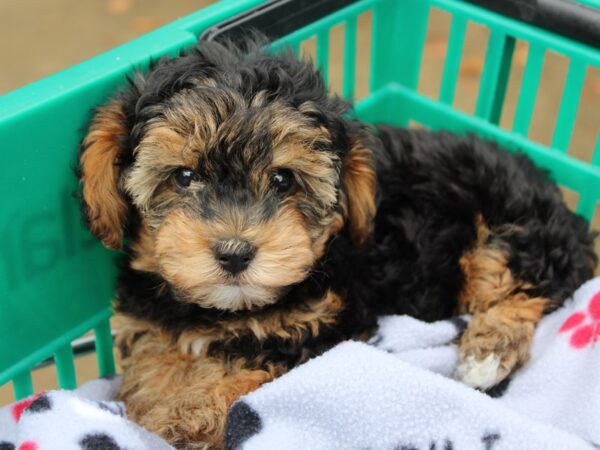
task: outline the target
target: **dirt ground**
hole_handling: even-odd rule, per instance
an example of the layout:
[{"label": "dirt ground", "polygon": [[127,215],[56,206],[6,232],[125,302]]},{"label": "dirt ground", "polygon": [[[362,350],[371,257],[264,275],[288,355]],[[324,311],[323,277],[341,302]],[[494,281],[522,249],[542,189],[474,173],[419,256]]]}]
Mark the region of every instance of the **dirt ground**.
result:
[{"label": "dirt ground", "polygon": [[[5,0],[0,3],[0,60],[4,63],[0,75],[0,95],[101,53],[175,19],[212,3],[211,0],[22,0]],[[530,138],[549,145],[560,101],[559,94],[566,78],[567,59],[551,52],[546,59],[532,122]],[[600,69],[589,69],[587,75],[575,129],[569,153],[589,163],[600,129]],[[488,32],[482,27],[471,24],[468,29],[455,103],[456,108],[472,114],[477,96]],[[443,68],[449,29],[449,16],[438,11],[433,11],[424,52],[419,91],[431,97],[437,97]],[[518,43],[513,60],[513,64],[501,126],[507,129],[511,127],[528,48],[525,43]],[[367,69],[370,44],[370,16],[362,16],[359,22],[359,57],[357,77],[357,98],[367,95],[368,86]],[[330,88],[339,92],[341,85],[343,28],[337,27],[331,34],[331,51]],[[34,372],[34,385],[36,390],[52,388],[56,385],[53,369],[49,367]],[[77,361],[78,382],[83,382],[96,376],[94,357],[90,355]],[[12,400],[11,385],[0,386],[0,405]],[[579,194],[565,190],[566,198],[572,205],[576,203]],[[314,54],[314,42],[309,41],[301,47],[306,54]],[[600,213],[597,207],[593,227],[600,230]]]}]

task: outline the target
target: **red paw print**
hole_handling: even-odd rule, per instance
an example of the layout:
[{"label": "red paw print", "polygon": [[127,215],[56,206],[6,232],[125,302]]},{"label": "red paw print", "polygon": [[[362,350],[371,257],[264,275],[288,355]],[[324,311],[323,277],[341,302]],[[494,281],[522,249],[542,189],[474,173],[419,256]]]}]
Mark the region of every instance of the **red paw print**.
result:
[{"label": "red paw print", "polygon": [[30,406],[32,402],[42,395],[45,392],[40,392],[16,403],[11,407],[11,411],[14,421],[17,422],[19,421],[22,414],[25,409]]},{"label": "red paw print", "polygon": [[[574,313],[566,319],[559,331],[560,333],[574,330],[569,339],[569,343],[573,348],[580,349],[584,348],[589,345],[594,343],[600,339],[600,290],[592,298],[588,306],[587,313],[584,311],[579,311]],[[588,313],[592,322],[587,321]]]}]

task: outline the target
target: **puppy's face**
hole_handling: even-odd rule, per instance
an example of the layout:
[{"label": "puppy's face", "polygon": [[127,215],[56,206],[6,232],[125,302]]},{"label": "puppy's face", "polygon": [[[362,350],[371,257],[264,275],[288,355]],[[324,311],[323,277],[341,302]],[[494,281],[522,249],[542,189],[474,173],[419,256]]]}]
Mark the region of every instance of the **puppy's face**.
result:
[{"label": "puppy's face", "polygon": [[158,271],[183,298],[206,306],[233,310],[272,303],[283,288],[303,280],[314,263],[322,254],[325,241],[340,226],[339,193],[341,160],[337,153],[322,150],[331,146],[331,137],[327,129],[315,123],[305,114],[310,107],[310,102],[294,109],[277,101],[268,102],[260,92],[249,105],[234,91],[209,87],[177,93],[164,108],[162,114],[148,122],[144,135],[135,151],[135,162],[123,175],[123,187],[140,213],[151,239]]},{"label": "puppy's face", "polygon": [[[198,53],[161,64],[129,91],[100,110],[92,124],[81,157],[83,192],[91,230],[109,246],[120,246],[128,215],[135,214],[138,225],[129,232],[133,268],[158,274],[168,283],[179,300],[230,311],[255,308],[276,302],[286,288],[304,280],[317,260],[323,255],[328,239],[348,224],[355,240],[360,243],[367,235],[374,208],[374,177],[368,153],[358,136],[351,136],[349,126],[341,116],[346,106],[338,100],[326,98],[319,76],[306,63],[260,55],[249,58],[212,43],[205,54]],[[181,82],[181,68],[187,68],[188,80],[176,89],[165,84]]]}]

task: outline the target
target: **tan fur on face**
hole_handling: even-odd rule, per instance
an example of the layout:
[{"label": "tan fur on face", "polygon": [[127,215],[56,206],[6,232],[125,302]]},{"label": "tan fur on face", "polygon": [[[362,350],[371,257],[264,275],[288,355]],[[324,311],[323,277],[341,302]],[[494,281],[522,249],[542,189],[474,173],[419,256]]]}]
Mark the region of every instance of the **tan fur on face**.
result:
[{"label": "tan fur on face", "polygon": [[315,208],[315,214],[323,214],[325,219],[330,219],[327,214],[337,201],[337,174],[340,163],[339,158],[332,154],[310,150],[298,144],[290,144],[277,149],[273,156],[272,169],[279,168],[285,168],[293,171],[297,176],[297,180],[304,190],[298,196],[306,199],[307,207]]},{"label": "tan fur on face", "polygon": [[322,230],[322,234],[315,239],[314,240],[312,245],[313,253],[317,259],[324,255],[326,248],[328,242],[331,237],[336,235],[344,226],[345,222],[344,218],[342,214],[336,212],[332,214],[330,223],[324,225]]},{"label": "tan fur on face", "polygon": [[147,208],[157,182],[163,181],[170,173],[173,168],[182,167],[195,168],[197,164],[198,150],[188,146],[185,137],[171,128],[168,123],[158,121],[149,127],[135,152],[136,160],[126,179],[124,185],[136,205],[142,210]]},{"label": "tan fur on face", "polygon": [[[216,147],[224,149],[219,158],[229,158],[230,149],[236,147],[236,139],[250,128],[256,130],[256,137],[267,131],[273,151],[271,165],[260,170],[250,170],[245,174],[251,182],[255,194],[264,194],[269,187],[268,177],[272,170],[283,168],[292,170],[305,193],[306,200],[302,205],[311,215],[329,216],[330,209],[337,201],[338,174],[341,163],[337,155],[332,152],[318,151],[316,147],[331,145],[331,136],[325,128],[315,126],[305,114],[315,108],[308,101],[297,109],[275,102],[264,104],[260,115],[253,116],[253,122],[249,123],[246,116],[248,107],[237,93],[224,91],[215,96],[209,106],[203,97],[192,91],[173,96],[162,116],[154,119],[148,125],[143,138],[135,150],[135,162],[126,175],[122,185],[146,219],[147,224],[152,228],[157,228],[167,211],[176,206],[184,206],[186,200],[190,200],[188,207],[193,208],[191,201],[193,194],[203,187],[202,182],[194,182],[188,190],[190,195],[182,197],[181,192],[176,193],[168,183],[169,177],[178,166],[197,170],[200,155]],[[244,149],[245,163],[250,165],[255,158],[255,143],[250,142]],[[203,170],[212,171],[209,161],[202,160]]]},{"label": "tan fur on face", "polygon": [[376,212],[376,204],[375,199],[377,184],[377,178],[373,165],[371,153],[370,149],[358,141],[353,147],[345,162],[343,170],[343,181],[347,198],[348,213],[347,211],[350,234],[355,244],[362,245],[370,235],[372,223]]},{"label": "tan fur on face", "polygon": [[[279,150],[276,155],[287,157],[288,166],[303,172],[303,179],[315,178],[311,188],[319,192],[319,207],[327,209],[320,222],[312,226],[302,214],[304,200],[312,206],[316,199],[301,192],[285,201],[274,218],[265,222],[254,216],[255,207],[245,211],[233,207],[219,212],[219,217],[206,222],[197,217],[193,195],[184,196],[168,188],[154,194],[154,199],[137,203],[147,203],[154,208],[145,211],[145,224],[138,240],[133,243],[136,256],[133,262],[134,268],[160,273],[186,298],[206,306],[222,307],[231,298],[238,297],[237,301],[229,304],[225,309],[257,307],[273,302],[282,287],[302,280],[316,259],[320,257],[330,236],[341,229],[343,222],[340,214],[330,211],[337,198],[334,183],[336,170],[331,158],[298,148],[294,151]],[[175,136],[161,127],[156,130],[164,141],[170,140],[174,148],[168,151],[146,144],[138,157],[137,171],[132,171],[125,182],[129,193],[154,190],[150,170],[142,170],[143,166],[151,167],[153,158],[158,160],[156,167],[167,167],[181,158],[182,152],[174,150],[184,144]],[[216,242],[228,238],[245,239],[258,248],[256,257],[247,271],[242,276],[238,287],[232,286],[232,282],[216,262],[213,250]],[[162,218],[155,204],[163,197],[170,199],[175,209]],[[149,183],[151,187],[146,189],[144,183]]]},{"label": "tan fur on face", "polygon": [[[156,239],[156,255],[161,273],[170,284],[181,291],[184,297],[203,306],[235,310],[265,305],[274,302],[281,287],[301,281],[314,261],[310,240],[302,219],[294,208],[279,208],[275,217],[263,224],[249,225],[236,209],[229,211],[237,217],[227,217],[207,223],[188,216],[180,209],[169,214]],[[246,271],[234,280],[219,267],[212,250],[216,242],[228,237],[246,240],[257,248],[256,256]],[[239,286],[238,299],[229,303],[222,297],[228,292],[219,292],[229,286],[231,290]]]},{"label": "tan fur on face", "polygon": [[159,268],[158,263],[156,258],[155,241],[154,235],[147,226],[142,226],[139,232],[136,240],[131,243],[131,247],[133,256],[131,262],[131,267],[139,271],[154,273],[159,273]]},{"label": "tan fur on face", "polygon": [[[336,152],[322,150],[332,143],[328,129],[316,125],[309,115],[317,112],[313,103],[307,102],[295,108],[257,96],[248,106],[238,93],[224,90],[211,97],[194,91],[185,91],[174,96],[161,114],[150,121],[135,152],[135,162],[123,177],[124,188],[141,214],[143,231],[134,244],[134,268],[158,273],[173,287],[179,298],[204,306],[232,310],[256,308],[275,302],[283,288],[303,280],[316,260],[323,255],[327,241],[343,227],[343,217],[338,195],[342,162]],[[214,250],[220,240],[246,240],[257,249],[249,268],[235,278],[223,270],[216,260]],[[243,192],[248,201],[237,204],[229,199],[218,199],[219,190],[210,174],[230,170],[212,166],[231,157],[237,179],[245,177]],[[291,170],[296,182],[294,190],[279,198],[274,194],[271,177],[274,170]],[[172,176],[179,167],[185,167],[202,174],[186,188],[178,187]],[[358,198],[365,183],[358,180],[351,183]],[[357,163],[351,165],[350,171],[358,174]],[[264,136],[268,136],[269,147],[264,146]],[[256,154],[264,151],[258,163]],[[251,108],[261,108],[257,115]]]},{"label": "tan fur on face", "polygon": [[[164,115],[165,121],[173,129],[179,133],[188,137],[190,147],[204,149],[215,145],[221,137],[219,133],[220,126],[238,110],[244,110],[248,107],[238,92],[220,87],[217,93],[209,94],[211,103],[207,103],[205,96],[201,91],[189,90],[184,90],[172,97]],[[208,89],[213,88],[211,80],[204,80]]]},{"label": "tan fur on face", "polygon": [[[157,228],[160,224],[166,211],[175,206],[181,206],[187,202],[189,207],[194,208],[193,196],[183,196],[174,189],[170,176],[177,168],[184,167],[196,169],[200,151],[198,142],[191,146],[187,139],[168,124],[161,120],[157,120],[148,130],[136,150],[136,158],[132,167],[128,170],[123,183],[125,191],[129,194],[134,204],[142,214],[147,225],[151,228]],[[190,188],[190,193],[194,192],[202,186],[195,182]]]},{"label": "tan fur on face", "polygon": [[294,142],[300,144],[305,148],[314,148],[318,145],[326,145],[331,143],[331,136],[327,129],[323,127],[314,127],[306,114],[317,110],[311,102],[305,102],[296,109],[282,104],[278,102],[274,102],[267,106],[268,116],[268,121],[266,125],[270,131],[270,134],[273,138],[273,146],[279,147],[289,142]]},{"label": "tan fur on face", "polygon": [[123,237],[123,228],[127,209],[127,205],[118,191],[119,177],[118,159],[121,151],[121,141],[127,134],[126,121],[120,100],[116,100],[99,109],[91,124],[89,131],[83,142],[84,150],[80,158],[80,163],[82,171],[81,181],[83,186],[83,198],[87,208],[90,229],[108,248],[120,248]]}]

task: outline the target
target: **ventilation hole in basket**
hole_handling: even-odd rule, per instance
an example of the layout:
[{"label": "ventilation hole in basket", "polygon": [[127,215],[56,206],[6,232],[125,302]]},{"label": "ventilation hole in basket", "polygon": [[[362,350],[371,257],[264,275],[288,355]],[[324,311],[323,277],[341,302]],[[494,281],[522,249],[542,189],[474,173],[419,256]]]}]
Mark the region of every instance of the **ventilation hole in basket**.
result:
[{"label": "ventilation hole in basket", "polygon": [[369,88],[371,67],[372,23],[372,14],[370,10],[358,16],[357,27],[356,62],[355,100],[359,100],[368,96],[370,92]]},{"label": "ventilation hole in basket", "polygon": [[[599,199],[596,204],[595,212],[594,213],[592,217],[591,225],[592,229],[596,230],[600,232],[600,199]],[[600,239],[597,240],[600,242]]]},{"label": "ventilation hole in basket", "polygon": [[527,62],[530,47],[528,41],[516,40],[512,61],[504,103],[500,122],[500,126],[507,130],[512,130],[518,102],[522,85],[524,69]]},{"label": "ventilation hole in basket", "polygon": [[[590,228],[596,232],[600,233],[600,200],[596,205],[595,211],[590,224]],[[595,241],[595,247],[596,255],[600,256],[600,236]],[[596,269],[596,276],[600,276],[600,264]]]},{"label": "ventilation hole in basket", "polygon": [[416,129],[430,129],[429,127],[422,123],[415,120],[409,120],[408,125],[409,128]]},{"label": "ventilation hole in basket", "polygon": [[313,61],[313,64],[316,60],[316,39],[314,36],[305,40],[300,43],[300,56],[302,59],[309,60]]},{"label": "ventilation hole in basket", "polygon": [[430,8],[429,20],[428,21],[426,38],[421,63],[421,67],[419,73],[418,92],[430,98],[437,99],[439,93],[447,47],[451,20],[452,16],[447,12],[437,8]]},{"label": "ventilation hole in basket", "polygon": [[329,29],[324,27],[318,34],[318,36],[315,36],[315,50],[314,63],[315,67],[320,71],[323,78],[326,86],[328,86],[329,80]]},{"label": "ventilation hole in basket", "polygon": [[0,386],[0,408],[5,405],[12,403],[15,401],[13,384],[11,380],[3,385]]},{"label": "ventilation hole in basket", "polygon": [[571,211],[575,211],[580,198],[580,194],[576,191],[562,185],[559,186],[559,187],[563,195],[564,200],[568,207]]},{"label": "ventilation hole in basket", "polygon": [[331,28],[330,33],[329,65],[329,88],[330,92],[340,95],[342,94],[343,84],[343,59],[344,39],[345,29],[344,24],[340,24]]},{"label": "ventilation hole in basket", "polygon": [[[94,331],[91,330],[73,342],[74,349],[76,349],[74,361],[75,373],[77,384],[80,385],[97,378],[99,375],[97,363],[97,358],[95,352],[95,338]],[[111,317],[111,323],[114,321]]]},{"label": "ventilation hole in basket", "polygon": [[561,100],[569,62],[567,58],[552,51],[547,51],[545,57],[536,100],[530,127],[529,138],[546,146],[550,146],[552,141],[557,115]]},{"label": "ventilation hole in basket", "polygon": [[47,365],[31,371],[32,376],[33,390],[34,393],[51,390],[58,389],[58,383],[56,374],[56,370],[53,358],[49,358],[47,361],[48,363]]},{"label": "ventilation hole in basket", "polygon": [[583,87],[573,134],[569,148],[569,154],[580,160],[590,163],[593,157],[594,151],[600,130],[600,68],[588,67],[585,80]]},{"label": "ventilation hole in basket", "polygon": [[75,368],[78,385],[80,385],[92,380],[98,378],[99,376],[96,358],[96,353],[92,353],[84,355],[75,358]]},{"label": "ventilation hole in basket", "polygon": [[488,28],[476,23],[470,21],[467,24],[463,51],[463,55],[459,69],[458,81],[453,105],[455,109],[465,112],[469,114],[474,114],[482,74],[485,60],[486,51],[488,44],[490,32]]}]

